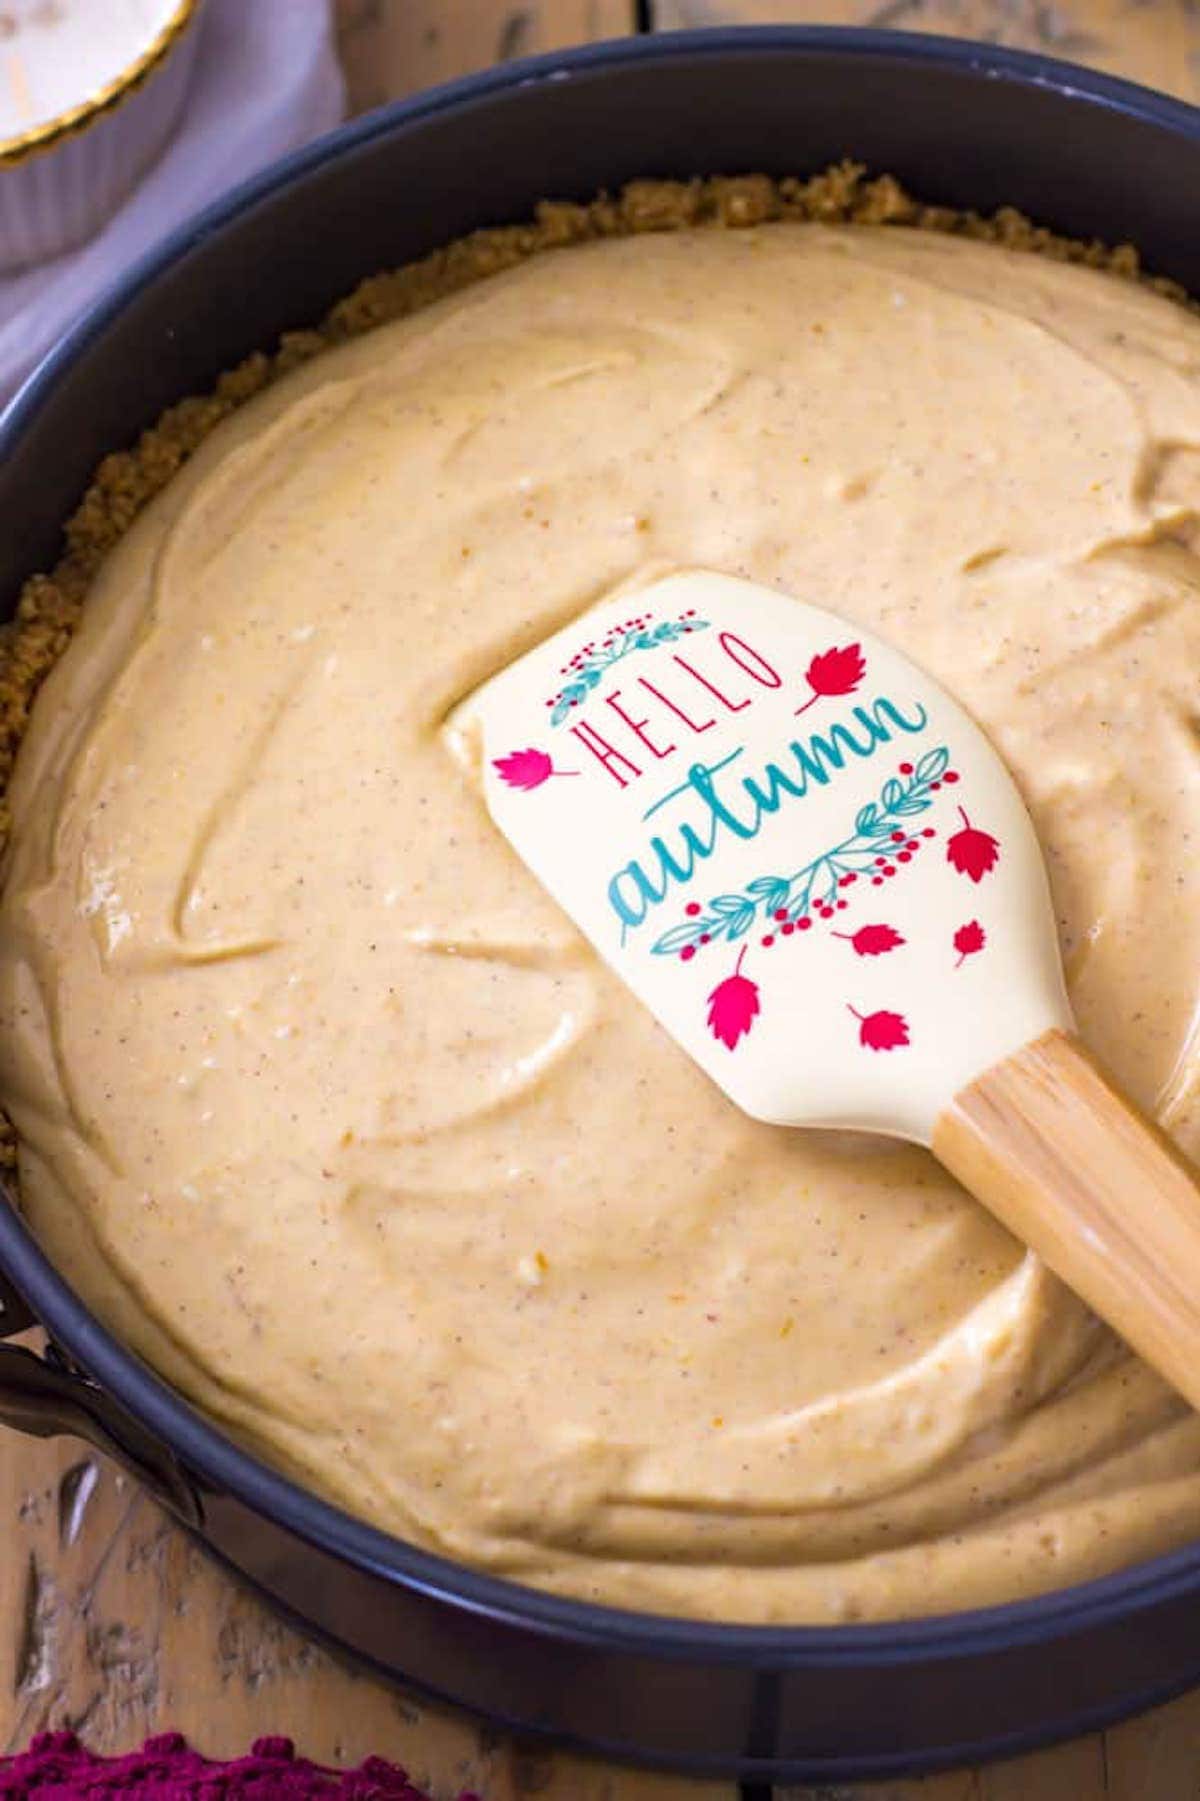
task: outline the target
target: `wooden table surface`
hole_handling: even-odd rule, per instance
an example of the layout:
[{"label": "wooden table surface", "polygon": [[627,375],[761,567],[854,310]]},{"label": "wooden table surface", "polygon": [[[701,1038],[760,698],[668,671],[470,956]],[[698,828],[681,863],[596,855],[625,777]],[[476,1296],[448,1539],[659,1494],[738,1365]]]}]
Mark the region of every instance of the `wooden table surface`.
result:
[{"label": "wooden table surface", "polygon": [[[34,1443],[0,1431],[0,1514],[6,1534],[0,1559],[0,1752],[48,1726],[73,1726],[99,1751],[127,1748],[149,1733],[177,1727],[209,1755],[230,1755],[264,1732],[290,1734],[311,1757],[339,1764],[376,1752],[399,1761],[440,1800],[470,1786],[492,1801],[736,1801],[736,1786],[627,1772],[513,1741],[464,1716],[431,1708],[341,1667],[230,1584],[124,1476],[71,1440]],[[789,0],[659,0],[648,9],[656,27],[756,20],[834,21],[931,29],[1041,49],[1114,70],[1200,100],[1200,0]],[[633,30],[642,7],[618,0],[339,0],[342,44],[354,106],[360,107],[506,57]],[[1192,1801],[1200,1801],[1200,1691],[1139,1720],[1052,1751],[988,1769],[858,1789],[778,1790],[774,1801]]]}]

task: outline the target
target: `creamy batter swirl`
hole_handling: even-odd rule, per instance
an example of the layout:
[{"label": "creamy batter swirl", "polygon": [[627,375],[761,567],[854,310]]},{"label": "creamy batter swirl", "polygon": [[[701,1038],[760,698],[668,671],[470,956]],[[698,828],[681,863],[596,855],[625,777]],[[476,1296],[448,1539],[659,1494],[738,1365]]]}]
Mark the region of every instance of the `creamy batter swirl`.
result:
[{"label": "creamy batter swirl", "polygon": [[884,1618],[1011,1598],[1107,1570],[1200,1532],[1200,1422],[919,1150],[885,1141],[766,1128],[740,1116],[603,967],[493,829],[445,721],[477,683],[599,599],[671,566],[707,566],[778,585],[883,633],[960,695],[1019,778],[1048,854],[1073,1000],[1084,1035],[1193,1157],[1200,1148],[1200,753],[1200,321],[1170,302],[1096,272],[908,230],[782,224],[605,242],[549,254],[322,357],[237,413],[137,522],[103,569],[76,637],[40,694],[11,792],[15,827],[0,912],[0,1095],[18,1127],[24,1205],[62,1271],[132,1345],[230,1430],[353,1511],[465,1561],[566,1593],[679,1613],[749,1620]]}]

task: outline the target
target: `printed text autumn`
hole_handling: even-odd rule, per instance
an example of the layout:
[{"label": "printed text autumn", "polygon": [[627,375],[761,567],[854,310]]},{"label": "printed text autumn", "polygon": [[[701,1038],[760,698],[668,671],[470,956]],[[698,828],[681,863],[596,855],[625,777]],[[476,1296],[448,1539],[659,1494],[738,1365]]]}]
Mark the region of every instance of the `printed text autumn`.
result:
[{"label": "printed text autumn", "polygon": [[[874,700],[859,704],[825,730],[790,739],[781,754],[751,774],[740,769],[744,745],[709,764],[694,761],[685,777],[645,811],[642,823],[659,822],[645,849],[613,873],[606,893],[625,940],[675,888],[683,888],[724,843],[752,840],[787,801],[803,800],[812,784],[825,788],[841,769],[872,756],[897,733],[914,735],[926,727],[926,712],[918,701],[906,706],[879,694]],[[756,652],[750,652],[761,671],[776,678],[763,685],[777,687],[781,678]]]}]

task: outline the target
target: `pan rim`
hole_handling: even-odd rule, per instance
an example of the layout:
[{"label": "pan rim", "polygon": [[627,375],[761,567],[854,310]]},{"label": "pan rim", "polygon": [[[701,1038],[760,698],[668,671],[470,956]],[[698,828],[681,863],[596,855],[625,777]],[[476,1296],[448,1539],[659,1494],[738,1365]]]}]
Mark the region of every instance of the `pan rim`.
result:
[{"label": "pan rim", "polygon": [[[53,1267],[18,1211],[11,1191],[0,1209],[0,1264],[55,1340],[101,1387],[180,1458],[184,1467],[319,1550],[378,1577],[501,1625],[575,1645],[663,1659],[776,1671],[835,1666],[893,1667],[920,1661],[977,1658],[1129,1619],[1170,1599],[1200,1595],[1200,1541],[1099,1578],[1012,1602],[925,1617],[858,1624],[750,1625],[641,1612],[546,1593],[426,1551],[352,1516],[236,1445],[105,1328]],[[1056,93],[1064,102],[1116,110],[1200,143],[1200,109],[1136,84],[1046,56],[936,35],[829,26],[753,26],[654,34],[546,53],[443,84],[343,125],[228,192],[136,262],[37,365],[0,416],[0,461],[17,453],[21,437],[60,383],[142,291],[202,241],[327,163],[448,110],[461,110],[538,82],[576,78],[624,64],[799,52],[880,58],[968,72]]]}]

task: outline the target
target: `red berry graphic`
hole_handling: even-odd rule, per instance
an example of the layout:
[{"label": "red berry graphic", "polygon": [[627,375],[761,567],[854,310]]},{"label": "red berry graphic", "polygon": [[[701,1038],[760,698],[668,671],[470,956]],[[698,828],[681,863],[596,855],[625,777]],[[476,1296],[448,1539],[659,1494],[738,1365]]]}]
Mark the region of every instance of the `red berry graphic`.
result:
[{"label": "red berry graphic", "polygon": [[899,766],[899,772],[903,775],[909,775],[913,773],[914,766],[909,762],[902,762]]},{"label": "red berry graphic", "polygon": [[705,945],[711,942],[711,935],[707,933],[703,933],[700,937],[699,942],[701,945]]},{"label": "red berry graphic", "polygon": [[892,843],[904,843],[905,834],[899,830],[894,830],[890,835]]},{"label": "red berry graphic", "polygon": [[693,945],[686,945],[680,952],[681,959],[686,962],[692,960],[696,953],[696,947]]},{"label": "red berry graphic", "polygon": [[774,935],[768,934],[762,937],[761,943],[764,948],[769,948],[775,943]]},{"label": "red berry graphic", "polygon": [[897,861],[900,863],[907,863],[911,861],[912,853],[905,849],[900,851],[897,855]]},{"label": "red berry graphic", "polygon": [[701,912],[701,908],[699,904],[695,902],[690,902],[685,908],[686,915],[690,917],[696,917]]},{"label": "red berry graphic", "polygon": [[783,921],[787,919],[787,909],[782,907],[775,910],[773,916],[776,921]]},{"label": "red berry graphic", "polygon": [[794,933],[795,929],[793,922],[789,921],[784,922],[781,929],[783,936],[790,936]]},{"label": "red berry graphic", "polygon": [[944,782],[952,785],[958,782],[960,778],[958,772],[951,770],[947,770],[943,777]]},{"label": "red berry graphic", "polygon": [[933,838],[936,834],[935,828],[928,827],[923,829],[921,834],[924,839],[928,839]]},{"label": "red berry graphic", "polygon": [[810,930],[812,926],[812,919],[806,915],[800,918],[797,922],[798,931],[806,931]]}]

